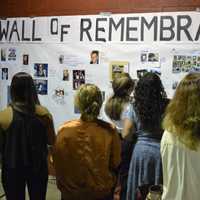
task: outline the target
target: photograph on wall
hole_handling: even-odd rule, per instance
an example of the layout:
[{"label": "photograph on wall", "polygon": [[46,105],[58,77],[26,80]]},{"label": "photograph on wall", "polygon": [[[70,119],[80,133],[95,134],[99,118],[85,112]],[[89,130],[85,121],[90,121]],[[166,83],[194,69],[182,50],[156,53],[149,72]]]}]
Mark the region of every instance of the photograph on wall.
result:
[{"label": "photograph on wall", "polygon": [[85,70],[73,70],[73,89],[76,90],[81,86],[79,85],[85,84]]},{"label": "photograph on wall", "polygon": [[37,77],[48,77],[48,64],[35,63],[34,66],[34,76]]},{"label": "photograph on wall", "polygon": [[92,52],[91,50],[90,57],[90,64],[99,64],[99,51],[97,50],[93,50]]},{"label": "photograph on wall", "polygon": [[200,72],[200,54],[199,56],[195,55],[191,55],[192,54],[188,55],[174,55],[173,57],[172,72],[175,73],[183,73],[196,72]]},{"label": "photograph on wall", "polygon": [[1,61],[6,61],[6,48],[1,48]]},{"label": "photograph on wall", "polygon": [[8,80],[8,68],[2,68],[2,80]]},{"label": "photograph on wall", "polygon": [[67,102],[65,102],[65,97],[66,93],[64,89],[65,88],[60,87],[56,87],[58,88],[54,89],[53,93],[52,98],[55,103],[59,105],[63,105]]},{"label": "photograph on wall", "polygon": [[34,82],[36,89],[37,93],[41,95],[47,95],[48,93],[48,81],[47,80],[35,79]]},{"label": "photograph on wall", "polygon": [[155,67],[160,68],[160,60],[159,53],[150,51],[142,51],[140,55],[140,60],[144,68],[145,67]]},{"label": "photograph on wall", "polygon": [[8,61],[16,61],[16,56],[17,58],[16,52],[16,48],[9,48],[8,51]]},{"label": "photograph on wall", "polygon": [[11,102],[11,89],[10,91],[11,87],[9,84],[7,87],[7,104],[8,106]]},{"label": "photograph on wall", "polygon": [[111,81],[115,78],[120,74],[124,72],[130,73],[129,72],[129,62],[125,61],[112,61],[110,64],[110,79]]},{"label": "photograph on wall", "polygon": [[29,63],[29,55],[28,54],[24,54],[23,57],[23,65],[28,65]]},{"label": "photograph on wall", "polygon": [[64,69],[63,72],[63,81],[69,81],[69,70],[68,69]]}]

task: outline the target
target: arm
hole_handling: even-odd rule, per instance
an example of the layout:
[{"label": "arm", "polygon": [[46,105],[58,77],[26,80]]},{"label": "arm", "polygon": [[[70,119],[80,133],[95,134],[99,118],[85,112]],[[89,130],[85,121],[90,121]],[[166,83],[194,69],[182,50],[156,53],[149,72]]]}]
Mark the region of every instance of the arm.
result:
[{"label": "arm", "polygon": [[127,140],[131,140],[134,132],[135,132],[135,127],[133,121],[127,118],[126,117],[123,121],[123,127],[122,134],[122,138]]}]

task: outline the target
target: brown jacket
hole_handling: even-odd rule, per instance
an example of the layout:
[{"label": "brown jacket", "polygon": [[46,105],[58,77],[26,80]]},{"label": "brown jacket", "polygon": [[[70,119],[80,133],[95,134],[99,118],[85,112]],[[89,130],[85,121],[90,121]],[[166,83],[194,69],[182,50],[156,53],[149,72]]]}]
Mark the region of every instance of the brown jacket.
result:
[{"label": "brown jacket", "polygon": [[110,194],[116,182],[116,172],[120,162],[120,140],[116,131],[111,125],[105,122],[98,120],[94,122],[88,122],[80,120],[76,120],[70,121],[61,126],[57,136],[55,145],[54,158],[58,187],[61,191],[64,200],[92,200],[102,198]]}]

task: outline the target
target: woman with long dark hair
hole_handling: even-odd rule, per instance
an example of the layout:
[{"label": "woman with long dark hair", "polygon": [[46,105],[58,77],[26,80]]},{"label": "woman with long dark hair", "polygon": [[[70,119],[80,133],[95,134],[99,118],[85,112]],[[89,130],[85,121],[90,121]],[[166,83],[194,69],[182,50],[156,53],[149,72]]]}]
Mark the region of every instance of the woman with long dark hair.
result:
[{"label": "woman with long dark hair", "polygon": [[30,200],[45,200],[48,177],[47,154],[48,156],[48,144],[53,146],[55,139],[55,134],[53,124],[52,116],[45,107],[41,106],[38,98],[32,77],[28,73],[21,72],[14,75],[11,85],[11,104],[4,110],[0,112],[0,127],[2,163],[2,181],[7,200],[25,200],[25,187],[27,184]]},{"label": "woman with long dark hair", "polygon": [[160,78],[156,74],[152,73],[147,73],[139,80],[135,89],[135,96],[134,112],[135,110],[134,118],[134,122],[136,129],[137,141],[134,147],[130,166],[129,170],[127,196],[127,200],[136,200],[136,192],[139,187],[146,185],[153,185],[162,183],[162,172],[160,150],[160,142],[162,134],[161,122],[164,111],[167,103],[166,94],[163,88]]}]

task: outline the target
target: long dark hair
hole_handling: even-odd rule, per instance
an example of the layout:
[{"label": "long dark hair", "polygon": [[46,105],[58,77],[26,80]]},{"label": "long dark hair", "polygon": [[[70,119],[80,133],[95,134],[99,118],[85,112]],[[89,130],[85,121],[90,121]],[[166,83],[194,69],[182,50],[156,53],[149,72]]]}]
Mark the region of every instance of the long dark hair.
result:
[{"label": "long dark hair", "polygon": [[139,80],[135,89],[135,95],[134,93],[135,101],[136,112],[138,115],[139,119],[141,123],[141,128],[147,131],[153,132],[155,131],[156,132],[161,130],[161,122],[162,118],[167,102],[166,94],[160,79],[156,74],[152,73],[147,73]]},{"label": "long dark hair", "polygon": [[15,74],[12,80],[11,85],[11,98],[12,104],[20,103],[24,105],[28,111],[32,113],[35,112],[35,108],[36,104],[40,104],[36,90],[32,77],[28,74],[24,72],[20,72],[16,74]]},{"label": "long dark hair", "polygon": [[105,107],[105,111],[106,113],[111,119],[116,120],[120,120],[120,117],[123,110],[123,108],[126,103],[130,102],[130,93],[133,91],[135,82],[134,81],[130,76],[128,73],[122,73],[120,76],[115,78],[112,83],[112,86],[114,94],[110,97],[106,103]]}]

